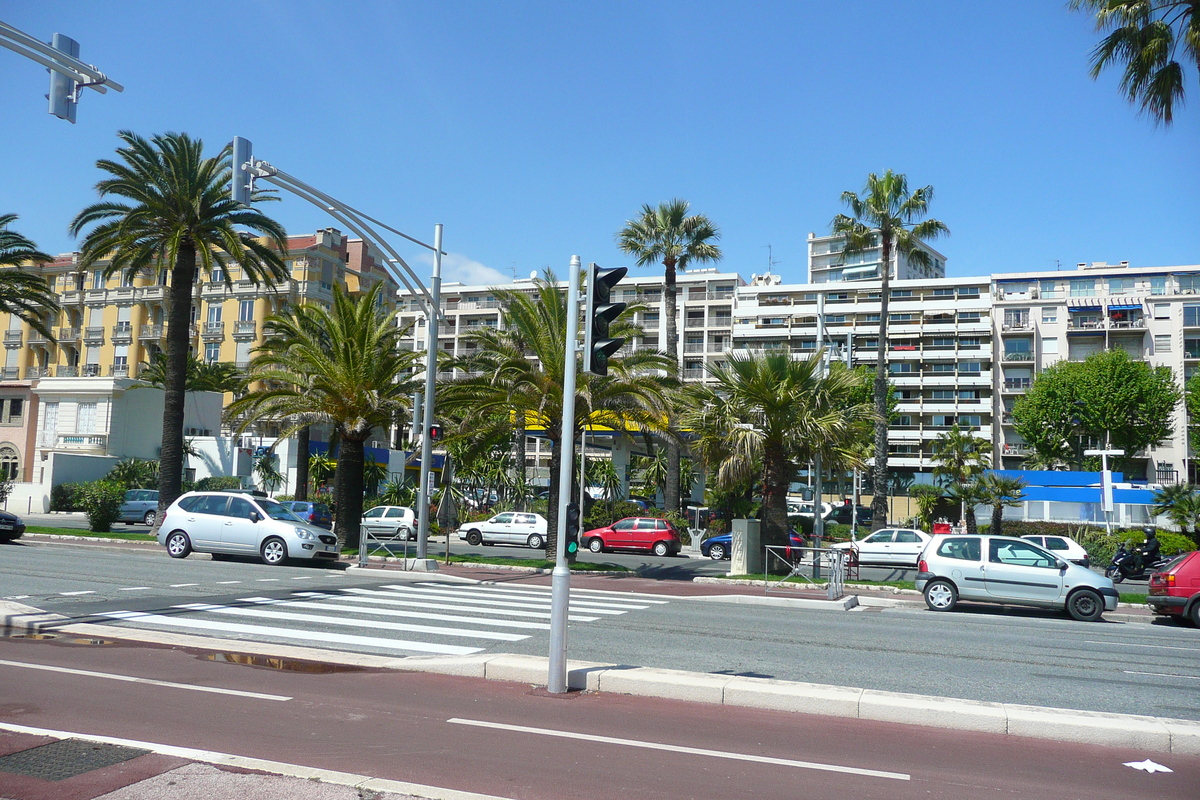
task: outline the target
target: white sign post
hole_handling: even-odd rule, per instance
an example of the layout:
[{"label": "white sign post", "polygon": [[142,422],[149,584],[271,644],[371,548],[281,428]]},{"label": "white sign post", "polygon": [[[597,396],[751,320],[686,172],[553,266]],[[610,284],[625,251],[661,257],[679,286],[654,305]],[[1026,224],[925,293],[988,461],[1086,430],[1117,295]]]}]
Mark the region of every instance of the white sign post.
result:
[{"label": "white sign post", "polygon": [[1108,468],[1107,460],[1108,456],[1123,456],[1126,452],[1122,449],[1110,449],[1108,450],[1084,450],[1084,456],[1100,456],[1102,460],[1101,483],[1101,506],[1105,519],[1106,534],[1111,535],[1111,515],[1114,509],[1112,473]]}]

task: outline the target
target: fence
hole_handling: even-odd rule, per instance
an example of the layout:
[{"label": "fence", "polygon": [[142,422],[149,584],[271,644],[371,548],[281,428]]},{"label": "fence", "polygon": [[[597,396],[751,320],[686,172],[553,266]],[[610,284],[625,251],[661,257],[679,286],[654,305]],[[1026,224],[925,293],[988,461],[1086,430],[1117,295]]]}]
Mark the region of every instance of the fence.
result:
[{"label": "fence", "polygon": [[381,553],[386,557],[397,557],[396,548],[402,545],[403,549],[403,558],[401,562],[401,568],[407,570],[411,568],[411,563],[409,555],[409,544],[412,531],[404,527],[399,528],[403,533],[398,535],[397,531],[392,531],[388,533],[375,534],[365,526],[360,526],[359,555],[359,567],[367,566],[369,556]]},{"label": "fence", "polygon": [[[780,546],[767,545],[765,549],[766,593],[771,592],[793,578],[800,578],[813,585],[825,584],[828,600],[836,600],[843,597],[848,557],[848,551],[844,549]],[[772,567],[782,566],[788,569],[788,573],[776,582],[770,579]]]}]

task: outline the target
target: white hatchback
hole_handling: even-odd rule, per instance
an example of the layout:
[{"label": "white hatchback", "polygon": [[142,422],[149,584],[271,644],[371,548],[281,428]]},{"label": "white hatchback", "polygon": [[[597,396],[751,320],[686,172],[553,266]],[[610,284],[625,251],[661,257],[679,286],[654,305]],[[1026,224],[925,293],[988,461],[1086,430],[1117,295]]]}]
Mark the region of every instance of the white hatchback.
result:
[{"label": "white hatchback", "polygon": [[1038,545],[1073,563],[1086,567],[1091,565],[1089,553],[1072,538],[1058,535],[1027,535],[1021,537]]},{"label": "white hatchback", "polygon": [[919,555],[931,539],[931,535],[921,530],[897,528],[883,528],[856,542],[842,542],[831,545],[832,549],[852,549],[858,551],[858,563],[866,565],[898,566],[911,568],[916,566]]},{"label": "white hatchback", "polygon": [[403,540],[413,540],[417,539],[418,521],[413,508],[401,506],[376,506],[365,512],[360,521],[361,526],[376,540],[398,539]]},{"label": "white hatchback", "polygon": [[474,546],[480,545],[507,544],[520,545],[537,550],[544,548],[547,530],[547,520],[540,514],[525,512],[502,512],[485,521],[468,523],[460,527],[459,538]]}]

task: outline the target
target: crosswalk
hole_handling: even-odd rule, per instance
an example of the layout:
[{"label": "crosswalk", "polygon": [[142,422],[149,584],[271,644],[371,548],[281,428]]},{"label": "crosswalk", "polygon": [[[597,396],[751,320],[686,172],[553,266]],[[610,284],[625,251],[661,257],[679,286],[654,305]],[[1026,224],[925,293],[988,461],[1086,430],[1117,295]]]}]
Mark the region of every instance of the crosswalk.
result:
[{"label": "crosswalk", "polygon": [[[446,584],[432,581],[365,588],[352,587],[323,591],[292,591],[281,597],[245,596],[226,603],[182,603],[156,611],[115,610],[97,615],[119,625],[189,633],[202,636],[287,643],[303,643],[350,651],[403,656],[414,654],[467,655],[532,638],[550,629],[551,597],[550,587]],[[568,623],[586,624],[668,604],[668,600],[619,592],[573,589],[570,594]]]}]

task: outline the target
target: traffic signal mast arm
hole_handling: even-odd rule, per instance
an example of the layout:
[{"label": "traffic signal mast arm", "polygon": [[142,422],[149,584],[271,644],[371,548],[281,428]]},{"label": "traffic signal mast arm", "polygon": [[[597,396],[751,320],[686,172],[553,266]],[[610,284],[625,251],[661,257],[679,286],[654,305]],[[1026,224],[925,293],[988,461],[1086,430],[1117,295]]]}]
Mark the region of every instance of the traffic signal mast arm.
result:
[{"label": "traffic signal mast arm", "polygon": [[82,88],[90,88],[102,94],[110,87],[119,92],[123,91],[123,86],[109,78],[102,72],[78,59],[79,43],[61,34],[54,34],[52,44],[47,44],[7,24],[0,22],[0,45],[47,67],[51,72],[50,92],[48,96],[50,113],[71,122],[75,123],[75,108],[80,98]]}]

